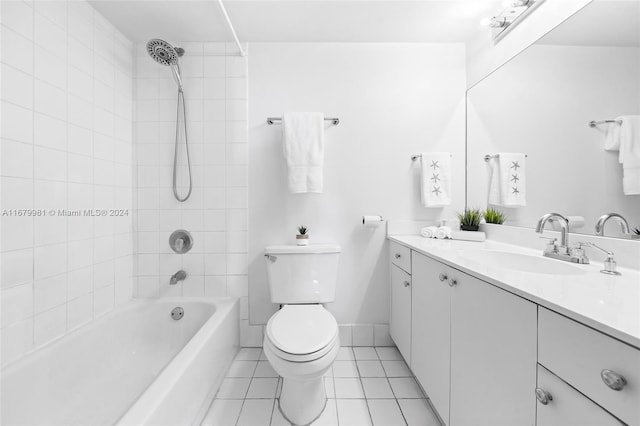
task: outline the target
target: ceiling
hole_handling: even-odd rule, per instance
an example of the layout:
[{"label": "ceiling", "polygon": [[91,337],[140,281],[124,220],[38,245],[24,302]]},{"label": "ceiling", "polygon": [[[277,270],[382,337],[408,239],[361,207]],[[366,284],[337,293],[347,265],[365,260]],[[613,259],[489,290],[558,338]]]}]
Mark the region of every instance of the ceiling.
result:
[{"label": "ceiling", "polygon": [[538,44],[590,46],[640,46],[640,0],[596,0],[586,6],[539,40]]},{"label": "ceiling", "polygon": [[[241,42],[465,42],[481,34],[488,34],[488,28],[479,26],[481,19],[492,16],[502,9],[503,0],[377,0],[288,0],[284,1],[262,0],[225,0],[224,5]],[[138,42],[158,37],[173,41],[233,41],[216,0],[89,0],[91,4],[131,40]]]}]

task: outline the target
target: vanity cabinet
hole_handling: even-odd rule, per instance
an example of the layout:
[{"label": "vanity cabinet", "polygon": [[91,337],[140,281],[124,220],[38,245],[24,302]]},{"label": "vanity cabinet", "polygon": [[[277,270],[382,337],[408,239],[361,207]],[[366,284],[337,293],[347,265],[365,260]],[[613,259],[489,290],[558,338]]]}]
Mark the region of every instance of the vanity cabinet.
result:
[{"label": "vanity cabinet", "polygon": [[446,425],[457,426],[533,425],[535,421],[535,403],[531,393],[536,384],[536,331],[537,313],[535,304],[418,253],[412,252],[412,319],[411,368]]},{"label": "vanity cabinet", "polygon": [[411,361],[411,328],[412,330],[411,317],[412,282],[411,273],[411,250],[404,246],[390,241],[389,250],[389,256],[391,267],[391,286],[390,335],[406,362],[410,365]]},{"label": "vanity cabinet", "polygon": [[539,396],[537,412],[537,426],[622,426],[623,424],[610,414],[542,366],[538,364],[538,386],[535,391]]},{"label": "vanity cabinet", "polygon": [[[640,350],[540,306],[539,311],[539,346],[538,363],[570,385],[578,392],[584,395],[595,404],[605,417],[609,415],[607,411],[630,426],[640,426]],[[568,409],[560,406],[565,403],[561,398],[556,398],[552,390],[545,389],[540,382],[538,386],[552,395],[553,401],[546,406],[538,401],[539,426],[550,424],[583,424],[573,419],[564,423],[546,422],[546,412],[556,405],[559,413],[566,413]],[[619,423],[603,423],[602,424],[621,424]]]}]

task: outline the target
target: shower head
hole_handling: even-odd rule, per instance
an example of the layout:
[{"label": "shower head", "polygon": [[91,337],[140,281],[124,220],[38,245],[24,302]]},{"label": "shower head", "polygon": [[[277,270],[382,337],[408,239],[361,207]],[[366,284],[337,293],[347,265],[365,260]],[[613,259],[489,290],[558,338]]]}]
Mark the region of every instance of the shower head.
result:
[{"label": "shower head", "polygon": [[[178,50],[171,45],[167,42],[163,40],[159,39],[151,39],[146,46],[148,54],[157,62],[163,65],[167,66],[176,65],[178,62],[178,57],[183,55],[179,55]],[[183,49],[180,49],[181,53],[185,53]]]},{"label": "shower head", "polygon": [[165,41],[160,39],[151,39],[146,46],[148,54],[157,62],[163,65],[172,67],[171,68],[172,73],[180,91],[183,89],[181,73],[179,65],[179,57],[183,56],[185,51],[181,48],[174,48],[172,45]]}]

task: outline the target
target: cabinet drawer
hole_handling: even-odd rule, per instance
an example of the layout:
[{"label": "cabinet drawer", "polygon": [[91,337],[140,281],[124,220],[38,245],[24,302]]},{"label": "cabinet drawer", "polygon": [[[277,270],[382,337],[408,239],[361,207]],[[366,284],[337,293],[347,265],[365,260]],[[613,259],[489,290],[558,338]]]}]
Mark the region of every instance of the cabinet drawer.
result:
[{"label": "cabinet drawer", "polygon": [[[640,426],[640,354],[640,350],[634,348],[572,320],[541,307],[539,311],[538,362],[582,393],[631,426]],[[616,391],[607,386],[601,377],[601,373],[605,368],[625,377],[626,385],[620,390]]]},{"label": "cabinet drawer", "polygon": [[599,406],[581,394],[539,364],[537,368],[537,387],[552,398],[544,404],[537,400],[537,426],[567,426],[571,425],[582,426],[623,426],[620,422]]},{"label": "cabinet drawer", "polygon": [[404,246],[394,242],[390,242],[390,246],[389,250],[390,258],[391,262],[405,271],[411,275],[411,253],[410,249]]}]

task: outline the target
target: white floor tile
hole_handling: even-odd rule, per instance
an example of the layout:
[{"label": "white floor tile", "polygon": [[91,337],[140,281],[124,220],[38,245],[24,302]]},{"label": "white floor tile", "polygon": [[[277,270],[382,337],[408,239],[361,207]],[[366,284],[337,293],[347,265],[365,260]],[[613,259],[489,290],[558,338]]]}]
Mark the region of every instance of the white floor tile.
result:
[{"label": "white floor tile", "polygon": [[250,378],[225,378],[220,386],[215,399],[245,399],[251,380]]},{"label": "white floor tile", "polygon": [[371,425],[371,421],[366,401],[363,399],[336,399],[339,426],[364,426]]},{"label": "white floor tile", "polygon": [[361,383],[359,378],[334,378],[335,388],[335,398],[365,398]]},{"label": "white floor tile", "polygon": [[416,381],[412,378],[389,378],[390,383],[393,391],[396,398],[423,398],[425,397],[418,385]]},{"label": "white floor tile", "polygon": [[337,360],[355,360],[354,353],[352,349],[352,347],[341,347],[338,352],[336,359]]},{"label": "white floor tile", "polygon": [[403,360],[402,356],[396,347],[376,347],[375,349],[378,355],[380,360]]},{"label": "white floor tile", "polygon": [[226,377],[252,377],[256,367],[258,361],[234,361],[227,372]]},{"label": "white floor tile", "polygon": [[338,422],[336,404],[336,399],[329,399],[326,405],[324,410],[318,419],[311,424],[314,426],[338,426]]},{"label": "white floor tile", "polygon": [[235,360],[256,360],[260,359],[260,356],[262,352],[262,348],[241,348],[235,358]]},{"label": "white floor tile", "polygon": [[437,417],[433,412],[428,404],[426,399],[398,399],[398,402],[401,408],[403,414],[409,426],[442,426],[437,418]]},{"label": "white floor tile", "polygon": [[202,426],[230,426],[235,425],[240,413],[243,404],[243,400],[214,400],[202,423]]},{"label": "white floor tile", "polygon": [[275,401],[271,399],[246,399],[242,407],[238,421],[236,426],[269,426]]},{"label": "white floor tile", "polygon": [[375,348],[371,347],[354,347],[353,350],[356,360],[379,360],[378,355]]},{"label": "white floor tile", "polygon": [[333,373],[334,377],[359,377],[356,361],[335,361],[333,365]]},{"label": "white floor tile", "polygon": [[257,365],[257,367],[254,374],[254,377],[277,377],[279,376],[275,371],[269,362],[270,361],[259,361]]},{"label": "white floor tile", "polygon": [[404,361],[399,361],[384,360],[382,363],[387,376],[388,377],[413,377],[411,372]]},{"label": "white floor tile", "polygon": [[360,376],[363,377],[386,377],[385,372],[380,361],[376,360],[368,360],[362,361],[358,360],[357,364]]},{"label": "white floor tile", "polygon": [[247,399],[265,398],[272,399],[276,398],[276,392],[278,384],[278,378],[256,378],[254,377],[251,381],[247,394]]},{"label": "white floor tile", "polygon": [[364,390],[365,396],[367,399],[376,398],[393,398],[395,397],[390,386],[387,378],[363,378],[361,379]]},{"label": "white floor tile", "polygon": [[373,399],[367,401],[372,421],[374,426],[397,426],[406,425],[404,418],[396,400],[397,399]]},{"label": "white floor tile", "polygon": [[268,360],[263,350],[262,353],[260,355],[259,360]]}]

